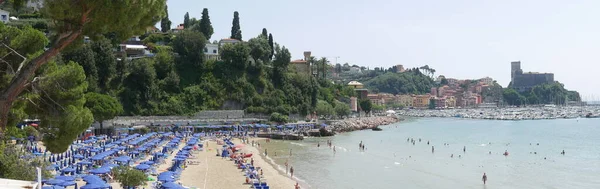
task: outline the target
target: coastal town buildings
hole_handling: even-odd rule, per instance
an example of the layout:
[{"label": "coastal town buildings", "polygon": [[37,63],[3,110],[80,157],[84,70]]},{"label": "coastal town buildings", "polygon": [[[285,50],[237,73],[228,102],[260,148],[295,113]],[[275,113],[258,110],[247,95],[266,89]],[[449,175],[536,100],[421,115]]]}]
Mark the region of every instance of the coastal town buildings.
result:
[{"label": "coastal town buildings", "polygon": [[486,85],[493,85],[494,80],[492,78],[488,77],[484,77],[484,78],[479,79],[479,81]]},{"label": "coastal town buildings", "polygon": [[431,97],[431,95],[427,94],[425,95],[415,95],[413,101],[413,107],[416,108],[427,108],[429,105]]},{"label": "coastal town buildings", "polygon": [[535,85],[549,84],[554,82],[554,74],[552,73],[525,72],[521,68],[521,61],[515,61],[511,63],[511,87],[520,92],[531,90]]},{"label": "coastal town buildings", "polygon": [[405,107],[413,107],[413,105],[414,99],[413,101],[413,96],[409,95],[397,95],[396,98],[397,100],[395,101],[399,104],[404,106]]}]

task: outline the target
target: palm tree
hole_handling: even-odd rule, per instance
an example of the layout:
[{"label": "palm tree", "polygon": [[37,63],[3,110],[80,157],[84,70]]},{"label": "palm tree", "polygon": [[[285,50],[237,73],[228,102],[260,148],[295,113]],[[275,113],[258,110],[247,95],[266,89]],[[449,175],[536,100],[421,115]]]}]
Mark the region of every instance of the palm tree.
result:
[{"label": "palm tree", "polygon": [[319,62],[321,65],[321,69],[322,77],[325,78],[326,76],[326,71],[327,63],[329,62],[326,57],[322,57],[319,61]]}]

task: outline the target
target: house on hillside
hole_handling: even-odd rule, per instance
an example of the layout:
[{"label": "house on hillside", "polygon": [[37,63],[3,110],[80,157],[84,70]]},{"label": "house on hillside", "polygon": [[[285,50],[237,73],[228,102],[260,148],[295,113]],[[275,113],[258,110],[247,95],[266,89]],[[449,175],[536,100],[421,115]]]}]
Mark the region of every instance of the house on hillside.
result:
[{"label": "house on hillside", "polygon": [[206,60],[218,60],[220,59],[219,52],[219,44],[206,43],[204,50],[204,53]]},{"label": "house on hillside", "polygon": [[5,23],[9,22],[10,18],[10,13],[7,11],[0,9],[0,21],[4,23]]}]

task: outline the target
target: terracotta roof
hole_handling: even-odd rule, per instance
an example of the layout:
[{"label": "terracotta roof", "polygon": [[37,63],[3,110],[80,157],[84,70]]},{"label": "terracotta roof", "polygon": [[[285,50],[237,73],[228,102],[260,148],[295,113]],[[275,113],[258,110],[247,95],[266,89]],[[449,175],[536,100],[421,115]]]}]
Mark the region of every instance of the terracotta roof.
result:
[{"label": "terracotta roof", "polygon": [[229,38],[225,38],[220,40],[229,40],[240,41],[237,39]]}]

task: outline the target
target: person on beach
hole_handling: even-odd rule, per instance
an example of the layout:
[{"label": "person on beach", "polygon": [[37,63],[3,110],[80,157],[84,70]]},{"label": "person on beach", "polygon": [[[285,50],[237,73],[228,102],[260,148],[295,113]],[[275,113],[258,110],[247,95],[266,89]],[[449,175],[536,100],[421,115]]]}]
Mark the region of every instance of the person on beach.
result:
[{"label": "person on beach", "polygon": [[254,166],[254,161],[252,157],[251,160],[251,165]]},{"label": "person on beach", "polygon": [[288,165],[288,160],[286,160],[285,165],[286,169],[285,167],[286,171],[286,174],[288,174],[288,169],[289,163]]},{"label": "person on beach", "polygon": [[482,180],[485,186],[487,180],[487,176],[485,172],[482,177]]},{"label": "person on beach", "polygon": [[268,152],[266,148],[264,153],[266,157],[267,155],[268,157]]},{"label": "person on beach", "polygon": [[333,153],[335,154],[336,153],[336,149],[334,145],[333,147]]},{"label": "person on beach", "polygon": [[290,166],[290,171],[291,177],[293,177],[294,171],[293,166]]},{"label": "person on beach", "polygon": [[300,187],[297,181],[295,185],[294,184],[295,189],[300,189]]},{"label": "person on beach", "polygon": [[318,143],[317,145],[318,149],[320,147],[320,143]]}]

